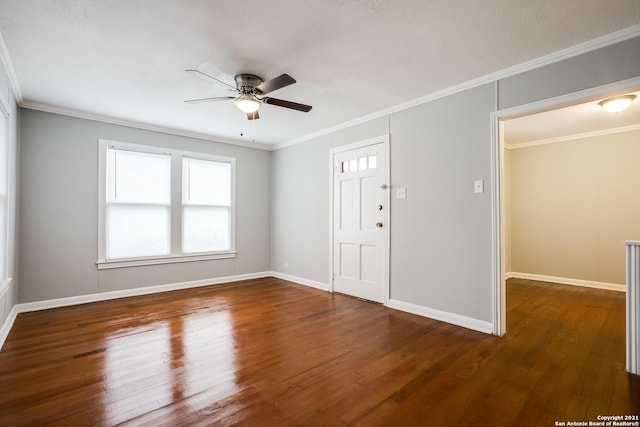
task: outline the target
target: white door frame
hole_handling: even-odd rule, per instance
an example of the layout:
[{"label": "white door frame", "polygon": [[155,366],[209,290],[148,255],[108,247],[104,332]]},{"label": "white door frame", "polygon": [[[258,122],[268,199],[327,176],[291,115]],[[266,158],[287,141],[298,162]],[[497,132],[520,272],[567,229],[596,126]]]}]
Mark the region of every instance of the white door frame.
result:
[{"label": "white door frame", "polygon": [[385,231],[384,260],[384,271],[383,275],[384,285],[384,298],[383,303],[386,307],[390,298],[390,283],[389,279],[390,269],[390,226],[391,222],[390,195],[391,191],[390,178],[390,150],[389,135],[387,134],[330,149],[329,164],[329,184],[330,188],[329,207],[329,216],[330,220],[329,227],[330,232],[329,247],[329,292],[334,292],[334,170],[335,164],[334,160],[336,154],[373,145],[382,143],[385,156],[384,164],[385,172],[383,179],[387,186],[384,198],[384,203],[387,210],[387,217]]},{"label": "white door frame", "polygon": [[505,215],[504,194],[504,158],[503,121],[507,119],[592,101],[607,97],[614,96],[637,90],[640,86],[640,76],[630,79],[539,101],[498,111],[491,113],[491,131],[492,147],[491,160],[492,182],[492,255],[493,306],[492,310],[493,334],[500,336],[506,333],[506,284],[505,257],[505,225],[503,219]]}]

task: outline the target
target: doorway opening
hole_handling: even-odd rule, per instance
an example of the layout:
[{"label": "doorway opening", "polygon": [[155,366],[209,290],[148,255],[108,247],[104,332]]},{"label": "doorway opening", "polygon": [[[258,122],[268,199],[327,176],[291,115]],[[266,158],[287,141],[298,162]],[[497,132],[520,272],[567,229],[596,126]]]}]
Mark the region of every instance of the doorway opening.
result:
[{"label": "doorway opening", "polygon": [[[624,232],[621,220],[614,215],[613,199],[624,195],[615,185],[616,179],[624,178],[624,168],[615,167],[615,155],[602,155],[607,140],[624,134],[628,142],[640,135],[640,103],[636,100],[632,109],[614,117],[600,108],[598,102],[608,97],[639,92],[640,78],[625,81],[497,112],[492,115],[494,130],[493,136],[494,203],[494,335],[506,334],[506,280],[511,277],[577,285],[623,290],[624,268],[620,269],[620,263],[624,264],[624,240],[634,236],[621,237],[618,247],[619,257],[612,259],[611,236],[586,236],[581,231],[593,226],[595,218],[599,228],[609,228],[616,232]],[[598,196],[599,209],[586,208],[587,201],[593,201],[594,196]],[[559,245],[555,241],[563,233],[573,237]],[[554,151],[553,164],[544,164],[545,156]],[[513,178],[515,166],[519,167],[517,179]],[[583,151],[585,144],[590,143],[590,151]],[[586,265],[588,271],[580,271],[580,265]],[[598,171],[591,168],[592,164],[598,164]],[[557,256],[569,252],[569,258]],[[514,233],[515,222],[520,228]],[[639,143],[625,142],[637,147]]]}]

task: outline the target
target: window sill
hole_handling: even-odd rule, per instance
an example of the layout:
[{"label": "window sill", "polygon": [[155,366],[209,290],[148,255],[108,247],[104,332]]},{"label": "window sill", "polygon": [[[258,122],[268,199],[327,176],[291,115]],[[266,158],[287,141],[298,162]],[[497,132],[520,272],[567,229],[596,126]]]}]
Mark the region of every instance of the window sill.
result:
[{"label": "window sill", "polygon": [[131,267],[177,263],[225,259],[235,258],[237,253],[234,250],[229,252],[211,254],[189,255],[184,255],[164,257],[154,258],[115,260],[104,260],[96,262],[98,270],[107,269]]}]

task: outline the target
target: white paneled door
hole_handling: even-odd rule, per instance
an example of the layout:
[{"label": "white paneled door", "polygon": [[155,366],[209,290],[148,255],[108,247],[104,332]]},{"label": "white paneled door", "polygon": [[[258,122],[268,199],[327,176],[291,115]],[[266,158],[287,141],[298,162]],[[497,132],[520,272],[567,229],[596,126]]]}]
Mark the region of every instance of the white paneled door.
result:
[{"label": "white paneled door", "polygon": [[387,232],[389,212],[385,167],[386,163],[384,142],[337,153],[333,156],[334,167],[333,187],[333,290],[338,292],[381,303],[385,302],[386,285],[385,281],[386,269]]}]

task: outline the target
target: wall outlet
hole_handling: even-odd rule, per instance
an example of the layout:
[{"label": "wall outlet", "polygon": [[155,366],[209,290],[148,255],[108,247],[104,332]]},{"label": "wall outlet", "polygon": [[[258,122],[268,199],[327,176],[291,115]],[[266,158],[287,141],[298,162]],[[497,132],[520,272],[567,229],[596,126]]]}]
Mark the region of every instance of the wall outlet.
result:
[{"label": "wall outlet", "polygon": [[289,263],[285,262],[284,264],[283,262],[283,268],[289,268]]},{"label": "wall outlet", "polygon": [[396,199],[406,199],[407,197],[407,189],[404,187],[400,187],[402,188],[397,188],[396,193]]}]

